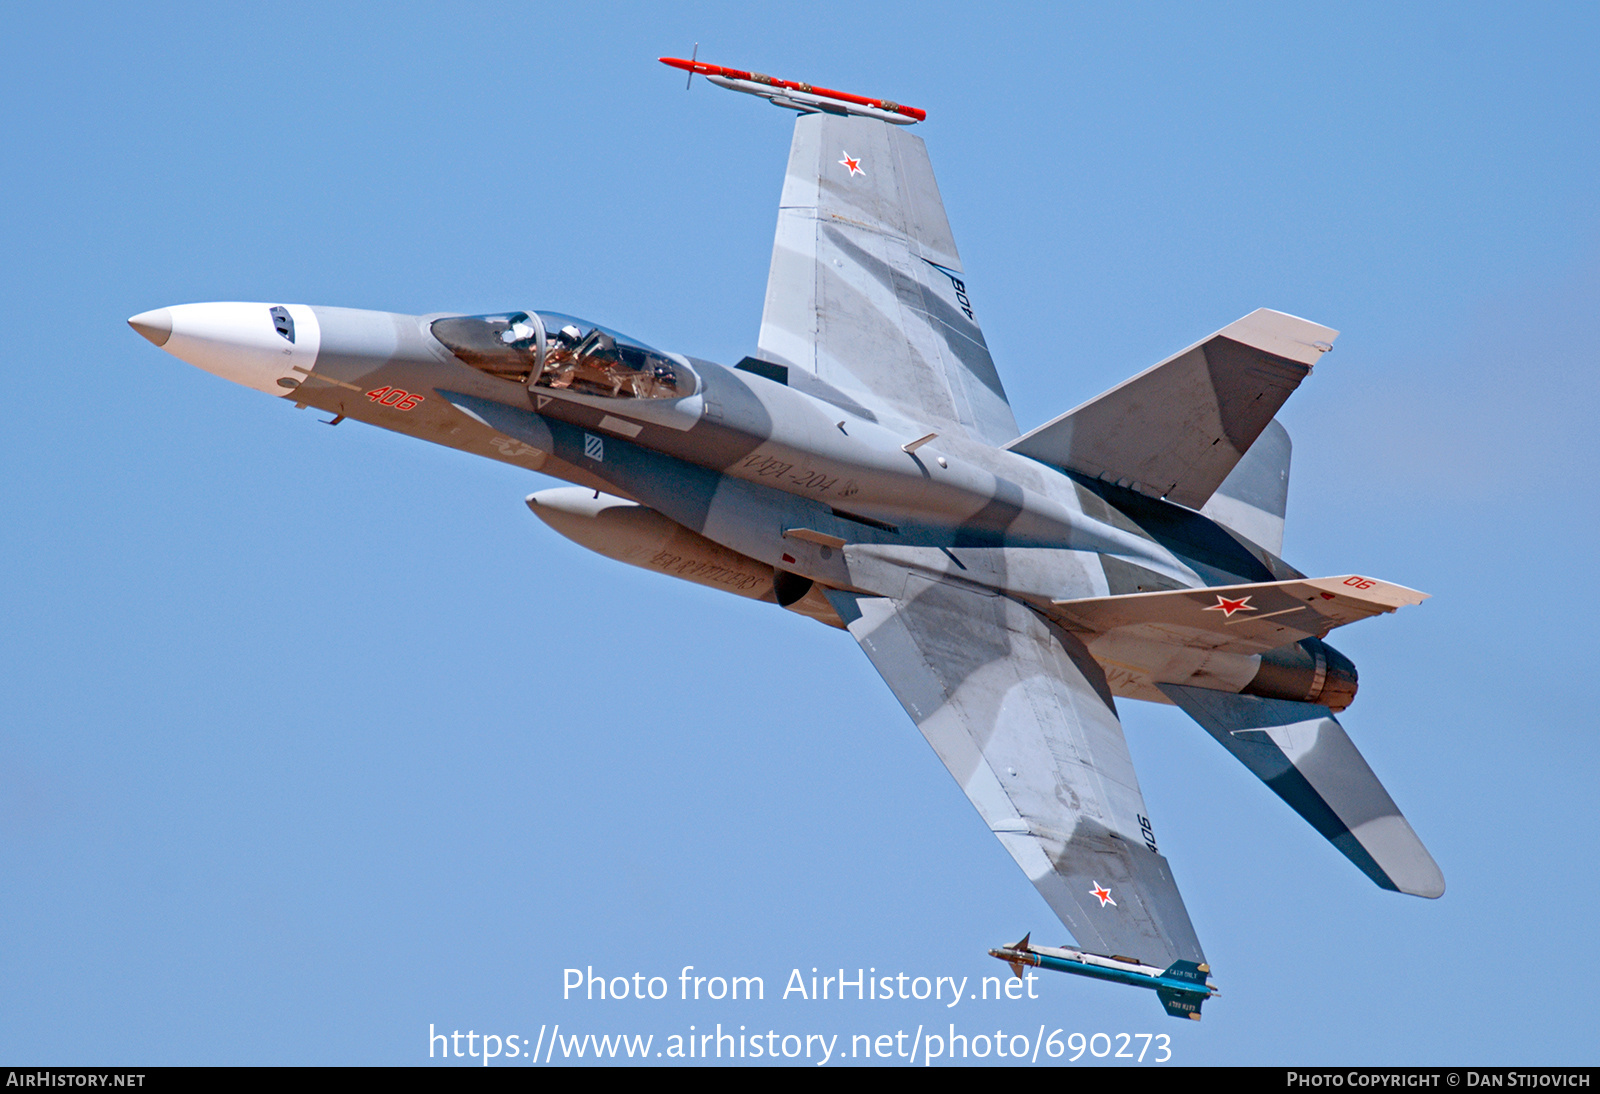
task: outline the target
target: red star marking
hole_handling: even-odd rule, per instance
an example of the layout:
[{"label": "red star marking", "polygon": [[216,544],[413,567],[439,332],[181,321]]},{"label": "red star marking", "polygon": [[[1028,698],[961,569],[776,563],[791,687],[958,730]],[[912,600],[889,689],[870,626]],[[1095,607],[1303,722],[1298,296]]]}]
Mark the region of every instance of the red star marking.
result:
[{"label": "red star marking", "polygon": [[844,158],[838,162],[848,168],[849,172],[852,177],[858,174],[864,174],[864,170],[859,167],[860,160],[849,157],[848,152],[843,152]]},{"label": "red star marking", "polygon": [[1112,899],[1110,891],[1102,887],[1095,880],[1094,889],[1090,890],[1091,894],[1098,898],[1102,908],[1109,904],[1112,906],[1117,906],[1115,901]]},{"label": "red star marking", "polygon": [[1213,611],[1222,611],[1228,618],[1238,611],[1253,611],[1258,610],[1247,603],[1252,597],[1248,595],[1238,600],[1229,600],[1218,593],[1218,603],[1202,610]]}]

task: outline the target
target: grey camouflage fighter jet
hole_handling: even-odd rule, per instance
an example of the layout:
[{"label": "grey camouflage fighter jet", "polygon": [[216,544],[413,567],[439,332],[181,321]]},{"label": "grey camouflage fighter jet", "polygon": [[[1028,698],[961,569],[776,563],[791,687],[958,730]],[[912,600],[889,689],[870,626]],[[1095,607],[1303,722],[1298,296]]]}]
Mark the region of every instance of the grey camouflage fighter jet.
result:
[{"label": "grey camouflage fighter jet", "polygon": [[1445,890],[1441,872],[1335,717],[1356,695],[1355,666],[1323,640],[1332,628],[1422,601],[1424,594],[1363,575],[1307,577],[1281,559],[1291,442],[1273,416],[1334,342],[1335,330],[1278,312],[1260,309],[1036,429],[1020,432],[982,334],[923,141],[907,129],[920,110],[690,61],[665,61],[797,111],[756,353],[731,367],[656,348],[581,318],[539,310],[417,316],[299,304],[213,303],[163,307],[128,320],[147,340],[197,367],[288,401],[543,473],[574,485],[531,494],[528,507],[560,534],[613,559],[779,606],[849,631],[991,829],[1072,935],[1076,949],[1017,944],[990,951],[1019,972],[1027,964],[1153,988],[1170,1014],[1198,1018],[1210,971],[1166,859],[1160,854],[1117,714],[1117,697],[1178,705],[1381,888],[1434,898]]}]

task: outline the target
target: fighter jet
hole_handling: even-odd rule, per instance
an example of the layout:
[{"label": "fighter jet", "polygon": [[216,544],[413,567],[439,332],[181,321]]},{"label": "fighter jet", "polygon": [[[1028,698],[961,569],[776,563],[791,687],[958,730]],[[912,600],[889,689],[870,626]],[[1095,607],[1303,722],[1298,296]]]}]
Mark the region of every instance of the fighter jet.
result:
[{"label": "fighter jet", "polygon": [[775,605],[845,631],[856,640],[979,813],[1077,943],[1072,949],[1017,945],[991,951],[1019,971],[1025,963],[1154,989],[1171,1015],[1198,1018],[1210,969],[1146,810],[1117,712],[1118,698],[1176,704],[1380,887],[1430,898],[1443,894],[1442,873],[1336,718],[1356,696],[1356,667],[1323,639],[1334,628],[1422,601],[1424,594],[1365,575],[1306,576],[1280,558],[1292,447],[1275,413],[1334,345],[1336,330],[1273,310],[1256,310],[1038,428],[1021,432],[986,344],[923,140],[908,129],[926,115],[911,107],[692,61],[662,60],[796,112],[756,352],[730,366],[658,348],[583,318],[531,308],[476,315],[409,315],[277,302],[184,304],[148,311],[128,321],[146,339],[188,363],[289,402],[480,455],[572,483],[528,496],[531,511],[563,536],[616,560]]}]

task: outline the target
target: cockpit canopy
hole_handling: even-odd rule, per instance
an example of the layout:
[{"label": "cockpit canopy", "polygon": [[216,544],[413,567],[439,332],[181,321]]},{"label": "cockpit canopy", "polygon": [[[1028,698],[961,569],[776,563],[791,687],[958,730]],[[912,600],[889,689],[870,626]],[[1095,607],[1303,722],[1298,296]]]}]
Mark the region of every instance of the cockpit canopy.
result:
[{"label": "cockpit canopy", "polygon": [[693,395],[698,385],[693,373],[661,352],[618,333],[586,321],[558,313],[521,311],[496,315],[442,318],[430,325],[433,335],[462,361],[486,373],[534,387],[614,398],[668,399]]}]

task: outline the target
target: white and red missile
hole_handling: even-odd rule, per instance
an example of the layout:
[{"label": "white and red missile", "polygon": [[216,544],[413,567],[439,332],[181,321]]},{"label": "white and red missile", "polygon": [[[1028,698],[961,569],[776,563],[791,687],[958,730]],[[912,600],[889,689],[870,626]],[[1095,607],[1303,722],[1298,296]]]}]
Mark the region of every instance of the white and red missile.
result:
[{"label": "white and red missile", "polygon": [[880,98],[870,98],[799,82],[782,80],[761,73],[733,69],[688,59],[660,57],[662,63],[693,74],[700,74],[718,86],[768,99],[775,105],[805,113],[814,112],[847,113],[901,125],[909,125],[926,119],[926,111]]}]

